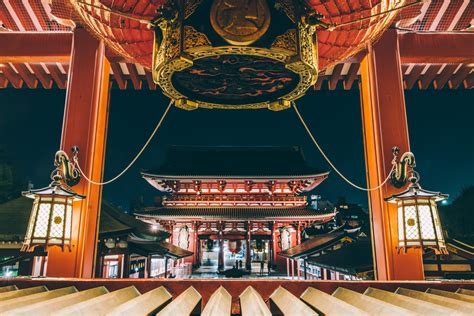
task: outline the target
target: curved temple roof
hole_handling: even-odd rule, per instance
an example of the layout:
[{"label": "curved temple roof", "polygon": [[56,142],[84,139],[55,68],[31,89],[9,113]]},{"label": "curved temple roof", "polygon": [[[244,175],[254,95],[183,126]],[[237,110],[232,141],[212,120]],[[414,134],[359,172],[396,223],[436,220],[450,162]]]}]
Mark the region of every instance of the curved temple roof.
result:
[{"label": "curved temple roof", "polygon": [[145,178],[156,177],[179,178],[198,177],[211,178],[215,177],[238,178],[285,177],[304,176],[320,176],[328,173],[311,166],[306,162],[301,148],[297,146],[287,147],[263,146],[265,147],[228,147],[224,146],[214,147],[171,146],[168,152],[164,163],[158,169],[141,172]]}]

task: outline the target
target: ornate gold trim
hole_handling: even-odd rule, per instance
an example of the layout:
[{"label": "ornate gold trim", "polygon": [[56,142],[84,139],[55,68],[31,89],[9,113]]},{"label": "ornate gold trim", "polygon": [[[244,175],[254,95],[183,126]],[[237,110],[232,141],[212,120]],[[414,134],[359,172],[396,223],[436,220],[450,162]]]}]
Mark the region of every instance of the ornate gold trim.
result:
[{"label": "ornate gold trim", "polygon": [[[291,101],[295,100],[304,95],[308,88],[315,84],[318,72],[317,65],[317,48],[314,27],[297,23],[297,29],[290,30],[276,38],[270,49],[266,48],[246,46],[228,46],[212,47],[210,42],[205,35],[188,26],[182,28],[178,26],[173,27],[169,25],[155,31],[155,43],[152,72],[154,82],[160,86],[165,95],[175,100],[178,107],[189,110],[198,108],[235,109],[258,109],[267,108],[275,111],[288,108]],[[263,102],[244,104],[223,104],[211,103],[198,100],[191,100],[176,89],[172,83],[172,77],[175,72],[179,72],[193,65],[193,61],[198,59],[229,54],[258,56],[271,59],[285,64],[285,68],[299,75],[299,82],[293,90],[284,96],[277,99]],[[158,44],[158,39],[162,36],[162,41]],[[182,39],[180,29],[184,34]]]}]

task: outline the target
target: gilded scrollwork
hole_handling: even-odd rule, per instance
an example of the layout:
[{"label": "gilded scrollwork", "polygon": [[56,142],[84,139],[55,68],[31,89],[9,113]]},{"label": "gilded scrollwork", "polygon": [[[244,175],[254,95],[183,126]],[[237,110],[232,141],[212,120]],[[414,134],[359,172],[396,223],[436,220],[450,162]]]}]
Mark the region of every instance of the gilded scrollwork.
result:
[{"label": "gilded scrollwork", "polygon": [[185,26],[184,29],[185,34],[184,45],[186,50],[194,47],[205,46],[212,46],[211,42],[205,34],[197,31],[191,26]]},{"label": "gilded scrollwork", "polygon": [[[273,110],[279,110],[288,108],[290,102],[302,96],[316,81],[318,72],[315,28],[299,22],[295,23],[295,28],[288,30],[275,38],[269,48],[246,45],[213,46],[207,35],[198,31],[191,25],[180,26],[185,20],[177,23],[169,24],[161,28],[162,36],[161,42],[155,41],[153,64],[153,79],[161,88],[166,96],[179,101],[180,107],[187,109],[202,108],[235,109],[256,109],[267,108]],[[262,80],[269,82],[279,81],[275,89],[280,89],[281,93],[275,94],[264,86],[257,93],[265,93],[270,97],[260,98],[248,97],[249,102],[242,104],[244,98],[234,102],[237,96],[246,95],[247,91],[239,90],[239,86],[231,83],[234,77],[227,72],[229,68],[222,68],[217,74],[213,72],[213,68],[198,68],[203,64],[210,63],[220,58],[226,63],[218,65],[231,65],[233,57],[241,62],[250,56],[259,61],[258,66],[263,60],[271,65],[267,73],[255,70],[248,64],[237,67],[233,75],[240,75],[240,69],[245,69],[254,75],[241,74],[248,77],[242,79],[250,87]],[[228,89],[228,99],[209,97],[213,93],[220,93],[221,89]],[[190,85],[200,74],[205,76],[201,85]],[[275,78],[273,64],[283,70]],[[291,1],[279,0],[284,4],[294,13],[294,8],[288,6]],[[220,74],[227,74],[229,78],[221,78]],[[199,93],[195,93],[193,88],[199,88]],[[211,78],[215,84],[210,86]],[[222,83],[222,88],[219,83],[225,81],[229,84]],[[214,90],[206,90],[208,86]]]},{"label": "gilded scrollwork", "polygon": [[284,34],[278,35],[274,41],[271,46],[272,49],[277,48],[285,49],[297,53],[296,51],[297,47],[296,30],[294,29],[288,29]]}]

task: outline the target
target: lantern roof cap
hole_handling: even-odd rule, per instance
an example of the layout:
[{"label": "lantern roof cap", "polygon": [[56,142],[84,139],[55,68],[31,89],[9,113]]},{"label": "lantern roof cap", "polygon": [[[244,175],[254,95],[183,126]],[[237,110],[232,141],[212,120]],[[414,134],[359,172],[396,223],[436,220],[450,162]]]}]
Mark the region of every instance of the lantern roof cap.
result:
[{"label": "lantern roof cap", "polygon": [[444,194],[440,192],[429,191],[424,189],[417,183],[411,183],[408,189],[400,193],[391,196],[385,199],[386,201],[390,202],[395,203],[399,200],[407,199],[412,198],[424,198],[433,199],[437,202],[447,199],[449,196],[448,194]]},{"label": "lantern roof cap", "polygon": [[22,194],[24,196],[33,199],[37,196],[43,196],[47,195],[68,198],[73,198],[75,201],[80,200],[85,198],[85,196],[76,193],[72,189],[57,181],[53,181],[48,187],[37,189],[32,189],[27,191],[23,191]]}]

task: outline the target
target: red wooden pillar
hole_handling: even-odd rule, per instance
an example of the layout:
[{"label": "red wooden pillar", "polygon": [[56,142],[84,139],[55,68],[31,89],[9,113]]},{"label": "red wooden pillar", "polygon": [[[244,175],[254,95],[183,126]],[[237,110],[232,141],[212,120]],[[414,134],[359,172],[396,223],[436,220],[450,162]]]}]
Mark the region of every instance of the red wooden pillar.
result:
[{"label": "red wooden pillar", "polygon": [[225,270],[224,246],[223,231],[226,225],[221,222],[219,222],[218,225],[219,228],[218,235],[219,250],[218,257],[218,270],[221,271]]},{"label": "red wooden pillar", "polygon": [[278,249],[277,251],[278,242],[276,234],[277,227],[278,228],[276,223],[274,222],[270,225],[272,225],[272,230],[271,228],[272,237],[271,235],[272,241],[272,268],[275,269],[276,269],[277,265],[277,255]]},{"label": "red wooden pillar", "polygon": [[[399,48],[396,30],[388,30],[377,43],[369,47],[368,53],[361,63],[361,106],[368,187],[376,187],[387,177],[391,169],[392,153],[392,146],[399,146],[402,153],[410,149],[400,59]],[[398,239],[397,209],[395,205],[385,202],[384,198],[400,191],[387,183],[384,187],[368,193],[372,228],[373,247],[376,279],[381,280],[419,280],[424,278],[423,272],[422,255],[421,250],[410,250],[407,254],[398,252],[396,248]]]},{"label": "red wooden pillar", "polygon": [[194,233],[193,238],[194,243],[193,250],[193,266],[196,267],[198,263],[198,250],[199,252],[198,241],[199,243],[198,234],[199,225],[196,221],[193,226]]},{"label": "red wooden pillar", "polygon": [[[70,154],[72,145],[78,145],[80,149],[79,160],[81,167],[86,175],[96,181],[102,181],[105,153],[108,112],[109,80],[109,64],[105,57],[105,48],[103,42],[97,40],[83,29],[78,28],[74,30],[71,61],[69,74],[61,143],[61,148]],[[55,246],[49,250],[47,272],[47,276],[89,278],[94,276],[98,229],[101,201],[102,186],[93,185],[83,179],[74,189],[77,193],[87,195],[86,199],[74,203],[73,210],[72,250],[63,252]]]},{"label": "red wooden pillar", "polygon": [[251,236],[252,224],[250,221],[247,223],[246,242],[246,250],[247,248],[246,255],[246,270],[250,271],[251,272],[252,263],[251,252]]}]

